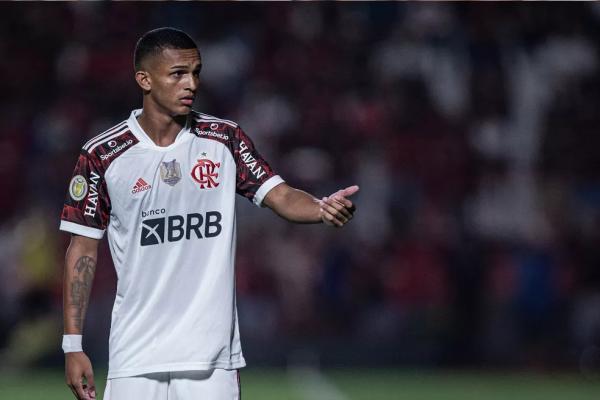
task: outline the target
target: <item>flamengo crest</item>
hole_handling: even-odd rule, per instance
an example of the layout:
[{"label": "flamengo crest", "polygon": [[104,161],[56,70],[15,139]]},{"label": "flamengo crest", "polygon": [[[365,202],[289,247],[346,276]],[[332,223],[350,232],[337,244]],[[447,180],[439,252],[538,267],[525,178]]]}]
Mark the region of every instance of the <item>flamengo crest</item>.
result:
[{"label": "flamengo crest", "polygon": [[191,172],[191,176],[196,182],[200,184],[200,189],[209,188],[213,188],[218,186],[220,182],[217,182],[218,174],[217,170],[220,166],[221,162],[215,163],[208,159],[199,159],[197,163],[193,168]]}]

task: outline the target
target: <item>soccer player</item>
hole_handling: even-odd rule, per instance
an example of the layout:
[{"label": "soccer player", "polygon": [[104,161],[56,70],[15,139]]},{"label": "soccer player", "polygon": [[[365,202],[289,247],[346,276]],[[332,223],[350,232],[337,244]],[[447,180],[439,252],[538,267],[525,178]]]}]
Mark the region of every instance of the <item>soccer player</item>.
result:
[{"label": "soccer player", "polygon": [[106,230],[118,280],[112,316],[109,344],[109,367],[105,400],[239,399],[238,369],[245,366],[239,339],[234,280],[235,230],[235,193],[241,194],[258,206],[266,206],[288,221],[300,223],[322,223],[340,228],[351,219],[356,208],[348,198],[358,190],[357,186],[348,187],[320,200],[286,184],[260,155],[245,132],[234,122],[194,111],[192,107],[200,82],[201,58],[195,42],[184,32],[171,28],[160,28],[146,33],[137,43],[134,54],[135,78],[143,93],[143,108],[132,112],[129,118],[88,141],[80,152],[61,217],[60,229],[72,234],[65,261],[64,286],[64,326],[63,349],[66,354],[66,380],[77,399],[95,399],[95,390],[92,366],[81,345],[83,326],[96,265],[98,243]]}]

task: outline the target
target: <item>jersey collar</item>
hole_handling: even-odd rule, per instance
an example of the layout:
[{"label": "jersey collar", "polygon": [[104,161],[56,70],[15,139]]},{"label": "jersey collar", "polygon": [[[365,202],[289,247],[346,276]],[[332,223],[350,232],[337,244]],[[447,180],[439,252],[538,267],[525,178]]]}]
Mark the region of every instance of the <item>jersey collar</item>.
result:
[{"label": "jersey collar", "polygon": [[165,151],[169,150],[178,144],[185,135],[185,133],[190,132],[190,127],[189,118],[186,124],[177,135],[173,143],[168,146],[158,146],[147,134],[142,128],[139,124],[137,117],[142,113],[142,109],[136,109],[132,111],[128,120],[128,124],[132,132],[140,141],[148,146],[158,150]]}]

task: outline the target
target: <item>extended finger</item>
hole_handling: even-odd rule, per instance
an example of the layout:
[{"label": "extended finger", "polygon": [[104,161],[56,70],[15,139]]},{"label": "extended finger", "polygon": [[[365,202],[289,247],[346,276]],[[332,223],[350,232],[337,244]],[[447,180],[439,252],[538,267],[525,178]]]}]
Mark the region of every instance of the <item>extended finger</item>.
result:
[{"label": "extended finger", "polygon": [[357,185],[352,185],[340,191],[343,196],[346,197],[350,196],[354,194],[359,191],[359,186]]}]

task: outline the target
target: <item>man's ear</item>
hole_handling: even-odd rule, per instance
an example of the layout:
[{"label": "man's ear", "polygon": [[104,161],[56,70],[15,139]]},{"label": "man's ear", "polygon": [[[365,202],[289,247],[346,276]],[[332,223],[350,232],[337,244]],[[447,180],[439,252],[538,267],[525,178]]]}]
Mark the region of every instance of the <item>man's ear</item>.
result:
[{"label": "man's ear", "polygon": [[139,70],[141,71],[136,71],[135,76],[136,81],[141,88],[145,91],[150,91],[151,89],[151,79],[148,72],[147,71]]}]

